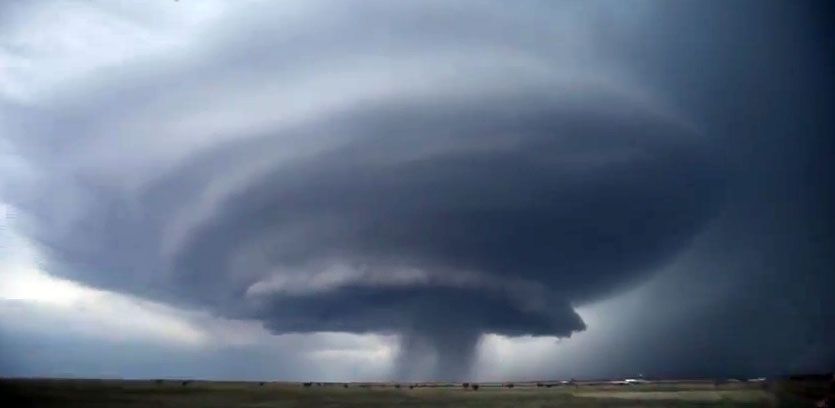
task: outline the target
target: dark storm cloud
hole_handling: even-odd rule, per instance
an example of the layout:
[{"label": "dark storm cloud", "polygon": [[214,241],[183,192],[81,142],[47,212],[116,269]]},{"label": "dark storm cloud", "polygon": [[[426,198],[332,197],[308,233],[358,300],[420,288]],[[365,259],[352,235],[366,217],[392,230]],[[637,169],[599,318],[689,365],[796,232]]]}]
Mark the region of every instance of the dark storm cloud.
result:
[{"label": "dark storm cloud", "polygon": [[682,247],[714,213],[721,189],[717,166],[695,134],[680,125],[629,103],[616,95],[542,96],[532,90],[493,96],[495,102],[472,100],[393,104],[344,113],[295,130],[307,138],[322,132],[341,132],[343,143],[322,153],[294,159],[252,180],[223,202],[214,216],[195,229],[167,263],[160,259],[160,230],[166,221],[164,209],[197,185],[192,178],[214,167],[253,156],[247,153],[280,148],[269,135],[212,152],[168,175],[144,191],[137,215],[105,190],[92,190],[97,210],[75,224],[85,238],[66,241],[50,236],[42,240],[55,256],[75,266],[66,273],[84,282],[213,308],[226,315],[261,318],[274,332],[321,331],[390,331],[415,334],[441,350],[444,362],[469,349],[483,332],[566,336],[585,327],[571,305],[603,296],[640,279]]},{"label": "dark storm cloud", "polygon": [[[735,305],[772,305],[788,277],[779,265],[799,265],[805,280],[794,291],[815,290],[831,260],[812,266],[795,262],[809,247],[794,252],[784,244],[797,237],[819,237],[816,258],[831,241],[831,231],[808,224],[775,231],[779,238],[734,258],[714,255],[758,234],[772,212],[806,221],[831,215],[816,199],[830,197],[820,176],[790,172],[823,162],[819,147],[831,147],[823,135],[832,127],[793,129],[794,118],[822,124],[801,89],[813,88],[812,79],[780,84],[791,58],[806,67],[815,47],[793,52],[779,34],[794,35],[801,17],[785,23],[778,8],[739,3],[722,13],[714,3],[641,3],[627,10],[615,3],[526,4],[510,9],[490,1],[465,7],[439,3],[363,3],[285,15],[262,5],[234,15],[193,54],[110,72],[39,107],[18,109],[6,126],[18,132],[9,138],[34,169],[30,182],[7,189],[7,199],[26,212],[30,236],[43,248],[50,272],[100,287],[212,310],[224,316],[258,318],[275,333],[320,331],[393,332],[404,334],[404,355],[432,349],[441,354],[437,376],[462,377],[480,333],[568,336],[586,326],[573,307],[607,297],[645,281],[697,241],[702,251],[668,292],[648,294],[647,311],[688,309],[644,327],[637,323],[621,335],[634,343],[636,359],[608,364],[615,371],[654,359],[640,348],[645,335],[667,340],[684,316],[693,316],[695,335],[676,338],[682,349],[697,339],[723,347],[752,345],[764,330],[756,324],[738,341],[713,328],[731,321],[751,321],[751,312]],[[771,276],[746,297],[725,297],[757,275],[748,260],[768,253]],[[709,286],[706,307],[674,295],[695,283]],[[779,184],[788,180],[803,185],[804,198],[784,207]],[[668,355],[669,372],[689,370],[694,364]],[[798,316],[808,314],[809,299],[798,302]],[[734,305],[734,313],[719,313],[720,305]],[[831,318],[823,314],[815,318],[825,327]]]},{"label": "dark storm cloud", "polygon": [[[262,177],[230,199],[218,216],[198,230],[177,258],[180,270],[200,273],[230,264],[228,259],[254,239],[265,244],[251,256],[267,258],[270,264],[300,266],[312,260],[336,258],[375,267],[379,263],[442,271],[477,271],[526,279],[559,281],[558,287],[580,301],[607,287],[617,287],[634,270],[658,260],[678,248],[710,216],[718,190],[716,174],[704,150],[681,128],[640,112],[595,113],[571,108],[546,108],[560,103],[536,98],[532,103],[502,96],[499,105],[513,106],[476,109],[477,100],[466,104],[468,112],[458,113],[458,107],[442,105],[443,115],[427,114],[428,107],[416,106],[372,111],[383,123],[366,123],[356,114],[347,115],[348,123],[337,123],[328,128],[358,136],[338,149],[287,165]],[[592,109],[603,109],[599,103],[589,103]],[[467,115],[481,120],[468,124]]]},{"label": "dark storm cloud", "polygon": [[[712,370],[777,373],[789,371],[830,370],[835,366],[835,304],[828,288],[835,287],[835,258],[831,255],[835,244],[835,187],[831,157],[835,151],[835,126],[831,113],[835,104],[835,82],[833,78],[832,8],[824,2],[788,5],[776,2],[760,9],[744,38],[749,47],[733,50],[746,65],[762,67],[748,75],[725,80],[717,85],[755,91],[737,93],[725,103],[745,107],[746,120],[730,119],[726,131],[740,138],[732,151],[739,163],[735,183],[738,187],[712,248],[721,245],[730,252],[722,257],[723,264],[702,275],[701,279],[725,281],[733,288],[706,309],[689,311],[697,325],[715,329],[707,336],[701,336],[704,354],[727,357],[728,366]],[[721,26],[728,36],[740,31],[741,21],[752,18],[738,9]],[[714,117],[727,118],[726,114],[716,113]],[[723,279],[720,270],[732,277]]]},{"label": "dark storm cloud", "polygon": [[618,39],[639,75],[650,79],[705,128],[705,133],[721,144],[729,165],[725,205],[721,213],[680,258],[652,284],[637,293],[641,304],[623,315],[631,324],[597,346],[619,351],[604,361],[591,356],[575,368],[591,375],[632,375],[636,372],[662,376],[755,376],[832,370],[835,365],[835,304],[830,289],[835,286],[833,177],[832,159],[835,148],[833,58],[832,8],[825,2],[751,2],[736,2],[732,7],[706,2],[684,2],[657,7],[658,24],[643,27],[637,36]]},{"label": "dark storm cloud", "polygon": [[[218,31],[219,44],[184,65],[125,72],[103,81],[114,88],[58,100],[58,125],[39,125],[41,142],[20,141],[21,151],[45,159],[41,190],[27,186],[17,202],[32,214],[32,234],[49,258],[51,271],[89,284],[213,310],[228,316],[260,318],[274,332],[341,330],[399,332],[439,351],[441,361],[467,361],[478,336],[485,332],[566,336],[585,327],[572,305],[603,297],[640,281],[687,244],[716,211],[721,194],[721,166],[694,128],[620,79],[612,79],[601,69],[581,65],[592,58],[576,51],[592,45],[565,13],[581,18],[574,4],[549,10],[561,25],[552,29],[536,9],[505,10],[493,3],[466,8],[368,3],[356,9],[337,8],[310,28],[311,15],[276,28],[262,18],[240,17],[257,30]],[[229,121],[247,124],[270,117],[269,109],[242,114],[224,102],[241,89],[258,94],[258,88],[240,78],[247,73],[277,90],[293,88],[282,77],[329,81],[333,88],[298,89],[295,95],[319,106],[348,92],[356,79],[379,91],[366,97],[362,88],[356,103],[293,121],[292,126],[257,128],[202,148],[172,164],[154,165],[153,152],[165,148],[164,136],[188,121],[159,93],[178,82],[187,115],[204,87],[210,88],[222,115],[235,112]],[[150,153],[146,162],[130,156],[108,133],[123,132]],[[382,29],[359,29],[354,23],[362,16],[383,20]],[[149,172],[134,189],[127,189],[119,182]],[[71,142],[51,129],[58,127],[81,139]],[[203,131],[217,134],[209,113]],[[556,42],[542,42],[540,35],[563,37]],[[352,71],[354,59],[370,74]],[[55,173],[61,167],[75,173],[68,176]],[[150,111],[137,120],[137,109]]]}]

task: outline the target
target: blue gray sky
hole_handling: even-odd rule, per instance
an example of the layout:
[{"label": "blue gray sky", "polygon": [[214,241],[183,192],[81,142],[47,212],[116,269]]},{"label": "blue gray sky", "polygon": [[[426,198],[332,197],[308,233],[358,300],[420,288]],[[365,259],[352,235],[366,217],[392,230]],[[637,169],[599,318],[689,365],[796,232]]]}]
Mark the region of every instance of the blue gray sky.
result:
[{"label": "blue gray sky", "polygon": [[511,3],[492,1],[149,1],[4,1],[0,11],[0,376],[163,377],[306,380],[471,379],[481,380],[629,376],[757,376],[832,369],[835,364],[833,245],[833,30],[824,2],[732,1],[527,1]]}]

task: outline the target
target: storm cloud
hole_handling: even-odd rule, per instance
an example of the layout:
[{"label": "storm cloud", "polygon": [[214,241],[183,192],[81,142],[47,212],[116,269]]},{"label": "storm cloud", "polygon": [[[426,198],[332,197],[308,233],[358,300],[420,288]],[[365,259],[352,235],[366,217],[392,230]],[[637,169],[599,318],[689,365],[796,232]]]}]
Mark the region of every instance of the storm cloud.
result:
[{"label": "storm cloud", "polygon": [[[419,355],[435,353],[435,378],[465,378],[479,337],[484,333],[567,337],[587,327],[574,308],[613,296],[644,283],[694,248],[723,246],[763,223],[744,221],[761,209],[760,201],[744,193],[773,163],[768,153],[748,151],[752,128],[738,125],[693,89],[709,89],[710,83],[744,84],[706,67],[724,57],[722,30],[687,49],[662,36],[673,28],[648,25],[653,16],[670,16],[690,8],[705,14],[716,9],[637,2],[627,12],[620,3],[528,3],[512,8],[501,3],[389,2],[370,1],[277,6],[255,3],[230,13],[210,32],[201,33],[182,53],[173,52],[109,66],[40,100],[7,95],[2,111],[9,146],[23,161],[18,179],[4,184],[2,199],[21,211],[23,230],[39,247],[48,272],[96,287],[211,311],[223,317],[260,320],[272,333],[320,332],[397,333],[403,337],[399,377],[415,377],[408,367]],[[669,72],[687,72],[687,51],[705,68],[682,81]],[[786,145],[783,136],[761,128],[776,152]],[[751,106],[742,110],[761,119],[766,116]],[[769,74],[747,80],[760,85]],[[712,266],[701,257],[690,265]],[[716,278],[693,272],[699,281]],[[752,164],[748,174],[738,161]]]}]

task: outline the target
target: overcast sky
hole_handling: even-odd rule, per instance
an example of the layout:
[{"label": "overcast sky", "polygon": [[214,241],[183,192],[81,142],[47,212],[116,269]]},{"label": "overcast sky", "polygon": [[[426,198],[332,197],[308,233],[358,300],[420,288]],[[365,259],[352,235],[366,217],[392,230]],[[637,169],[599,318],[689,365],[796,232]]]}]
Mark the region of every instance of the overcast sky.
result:
[{"label": "overcast sky", "polygon": [[471,379],[482,380],[635,376],[760,376],[835,368],[835,275],[833,134],[835,33],[826,2],[800,1],[309,1],[8,1],[0,3],[0,376],[157,377],[308,380]]}]

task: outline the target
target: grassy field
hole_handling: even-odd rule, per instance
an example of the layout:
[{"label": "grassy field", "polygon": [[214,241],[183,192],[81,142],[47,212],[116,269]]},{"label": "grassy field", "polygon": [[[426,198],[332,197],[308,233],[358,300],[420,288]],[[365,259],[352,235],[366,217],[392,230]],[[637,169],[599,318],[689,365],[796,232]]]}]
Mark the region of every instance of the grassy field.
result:
[{"label": "grassy field", "polygon": [[716,386],[703,384],[652,384],[623,386],[593,385],[537,387],[533,384],[518,384],[512,389],[484,384],[477,392],[459,387],[418,388],[410,389],[406,384],[397,389],[392,384],[363,387],[353,383],[346,389],[342,384],[304,387],[300,384],[286,383],[216,382],[195,381],[184,385],[179,381],[170,380],[159,383],[152,381],[81,380],[0,380],[0,401],[10,401],[0,404],[7,407],[385,407],[396,406],[419,407],[644,407],[729,407],[814,406],[814,399],[809,396],[799,396],[787,393],[778,384],[737,384]]}]

